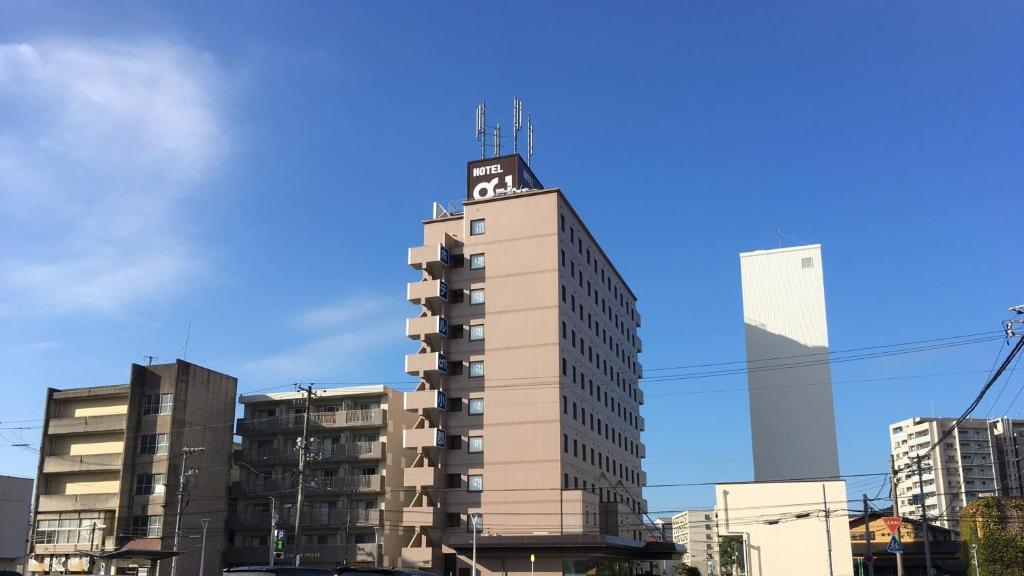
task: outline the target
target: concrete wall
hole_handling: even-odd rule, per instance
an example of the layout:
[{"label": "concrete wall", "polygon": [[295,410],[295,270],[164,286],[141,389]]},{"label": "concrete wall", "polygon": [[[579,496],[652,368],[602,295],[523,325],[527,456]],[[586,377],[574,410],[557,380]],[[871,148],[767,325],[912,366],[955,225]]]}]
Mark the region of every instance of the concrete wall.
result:
[{"label": "concrete wall", "polygon": [[801,478],[838,477],[839,470],[834,407],[828,353],[828,337],[820,245],[751,252],[740,255],[753,455],[756,481],[768,481]]},{"label": "concrete wall", "polygon": [[745,576],[821,576],[829,573],[828,535],[824,511],[827,503],[830,513],[828,524],[830,530],[832,574],[836,576],[853,576],[853,566],[845,481],[829,481],[825,482],[759,482],[716,485],[716,507],[719,535],[735,537],[743,542],[742,549],[748,568]]},{"label": "concrete wall", "polygon": [[0,570],[11,570],[21,572],[25,571],[25,560],[26,547],[29,530],[30,512],[33,484],[32,479],[7,476],[0,476],[0,519]]}]

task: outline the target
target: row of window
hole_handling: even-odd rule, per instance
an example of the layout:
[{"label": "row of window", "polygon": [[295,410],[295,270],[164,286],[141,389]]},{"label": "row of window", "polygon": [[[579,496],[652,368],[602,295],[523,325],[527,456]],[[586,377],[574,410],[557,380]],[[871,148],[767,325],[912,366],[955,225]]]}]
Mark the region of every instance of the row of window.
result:
[{"label": "row of window", "polygon": [[[636,318],[635,311],[632,304],[625,297],[625,288],[620,290],[618,284],[612,284],[611,279],[611,274],[606,274],[604,266],[598,267],[598,258],[592,255],[589,245],[586,250],[586,261],[588,266],[592,266],[595,276],[599,273],[601,282],[623,309],[627,311],[630,318],[635,322]],[[570,225],[568,228],[569,236],[569,244],[577,249],[580,256],[584,254],[582,238],[582,234],[577,235],[574,227]],[[566,232],[566,224],[564,214],[560,214],[560,228],[563,233]]]},{"label": "row of window", "polygon": [[[621,361],[633,375],[634,379],[639,376],[638,365],[635,360],[635,354],[638,350],[628,354],[624,347],[620,346],[617,340],[610,336],[606,328],[602,328],[600,321],[594,319],[592,313],[586,312],[587,329],[593,331],[594,335],[605,345],[609,353]],[[575,294],[570,294],[562,284],[560,292],[561,301],[570,305],[571,314],[579,320],[582,325],[584,319],[584,307],[582,303],[578,303]],[[631,341],[635,350],[637,347],[635,339]],[[629,341],[632,333],[624,336]],[[580,353],[583,352],[581,335]],[[605,373],[607,376],[607,362],[605,362]],[[601,363],[599,359],[597,363],[599,367]]]},{"label": "row of window", "polygon": [[[614,397],[609,395],[598,386],[596,387],[597,401],[613,414],[617,416],[625,423],[639,431],[640,425],[640,420],[633,406],[628,407]],[[587,384],[584,380],[582,371],[578,372],[575,365],[570,366],[564,356],[561,360],[562,364],[562,376],[571,377],[573,384],[577,382],[578,375],[580,387],[585,393],[588,391]],[[590,387],[589,392],[591,396],[594,396],[595,388],[592,380],[589,381]]]},{"label": "row of window", "polygon": [[[594,411],[589,413],[589,428],[598,434],[635,457],[640,458],[639,444],[630,438],[611,427],[599,417],[596,418],[596,431]],[[576,401],[571,401],[571,415],[573,420],[580,423],[585,429],[588,425],[588,415],[585,408],[577,405]],[[562,415],[569,415],[570,402],[567,395],[562,395]]]},{"label": "row of window", "polygon": [[70,519],[50,520],[39,520],[36,525],[35,544],[88,544],[93,542],[97,532],[102,534],[104,523],[96,519],[85,519],[74,518]]},{"label": "row of window", "polygon": [[143,397],[143,415],[163,415],[172,413],[174,397],[174,393],[163,393],[159,394],[148,394]]},{"label": "row of window", "polygon": [[570,489],[581,489],[599,495],[599,501],[604,502],[618,502],[626,504],[635,512],[639,514],[645,512],[640,509],[640,502],[635,500],[630,496],[624,496],[618,491],[612,488],[606,489],[594,483],[590,483],[585,479],[581,482],[578,476],[574,475],[570,485],[570,480],[569,473],[563,473],[563,488],[567,490]]},{"label": "row of window", "polygon": [[[465,403],[467,406],[469,415],[482,415],[484,410],[484,402],[483,398],[469,398]],[[462,397],[454,397],[447,400],[447,412],[461,412],[464,404]]]},{"label": "row of window", "polygon": [[[580,458],[584,463],[588,463],[634,485],[639,485],[640,474],[635,470],[591,447],[588,449],[587,445],[574,437],[571,441],[571,453],[573,457]],[[570,440],[567,433],[563,433],[563,453],[570,454]]]}]

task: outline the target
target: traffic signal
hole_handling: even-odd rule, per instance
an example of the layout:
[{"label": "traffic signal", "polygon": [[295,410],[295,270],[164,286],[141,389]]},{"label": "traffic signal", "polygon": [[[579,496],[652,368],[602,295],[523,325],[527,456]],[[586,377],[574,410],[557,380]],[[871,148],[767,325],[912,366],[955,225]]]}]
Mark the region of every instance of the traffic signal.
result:
[{"label": "traffic signal", "polygon": [[275,536],[275,541],[274,548],[276,552],[274,554],[281,554],[283,558],[283,551],[285,547],[285,530],[277,530]]}]

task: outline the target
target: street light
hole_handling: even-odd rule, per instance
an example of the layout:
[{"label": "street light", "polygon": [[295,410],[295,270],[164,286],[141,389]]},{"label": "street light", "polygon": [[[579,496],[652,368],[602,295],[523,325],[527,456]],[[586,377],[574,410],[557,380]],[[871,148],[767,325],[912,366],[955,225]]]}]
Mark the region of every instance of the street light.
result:
[{"label": "street light", "polygon": [[472,567],[471,576],[476,576],[477,571],[476,550],[476,537],[479,527],[478,523],[479,517],[478,513],[469,514],[473,533],[472,538]]}]

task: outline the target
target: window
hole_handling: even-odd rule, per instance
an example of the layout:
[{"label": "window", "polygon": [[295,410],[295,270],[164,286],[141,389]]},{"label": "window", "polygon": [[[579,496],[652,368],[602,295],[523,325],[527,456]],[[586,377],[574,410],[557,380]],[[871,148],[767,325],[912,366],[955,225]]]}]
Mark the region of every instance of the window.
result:
[{"label": "window", "polygon": [[470,269],[483,269],[485,266],[485,256],[482,252],[478,254],[472,254],[470,257]]},{"label": "window", "polygon": [[468,453],[482,453],[484,444],[483,437],[479,436],[472,436],[468,438]]},{"label": "window", "polygon": [[478,341],[484,339],[484,325],[480,324],[476,325],[471,325],[469,332],[469,341]]},{"label": "window", "polygon": [[461,474],[455,473],[453,474],[448,474],[447,477],[446,488],[462,488],[462,478]]},{"label": "window", "polygon": [[173,393],[166,393],[164,394],[153,394],[144,396],[143,415],[170,414],[173,406]]},{"label": "window", "polygon": [[469,415],[482,415],[484,412],[484,402],[483,398],[469,398],[469,404],[468,411]]},{"label": "window", "polygon": [[446,526],[450,528],[457,528],[461,526],[461,514],[457,513],[446,513]]},{"label": "window", "polygon": [[447,412],[462,412],[463,399],[460,397],[451,397],[447,399]]},{"label": "window", "polygon": [[482,532],[483,524],[483,518],[482,514],[474,513],[468,515],[467,530],[470,531]]},{"label": "window", "polygon": [[161,516],[132,516],[132,521],[131,534],[143,537],[161,537]]},{"label": "window", "polygon": [[484,289],[471,289],[470,292],[470,305],[477,305],[484,304],[485,300],[485,293]]},{"label": "window", "polygon": [[481,235],[485,234],[486,230],[485,219],[478,219],[470,221],[470,235]]},{"label": "window", "polygon": [[137,474],[136,478],[135,495],[144,495],[165,494],[166,474]]},{"label": "window", "polygon": [[467,490],[471,492],[482,492],[483,488],[483,476],[478,474],[479,475],[469,475],[468,477]]},{"label": "window", "polygon": [[147,434],[140,437],[140,454],[167,454],[169,446],[169,434]]},{"label": "window", "polygon": [[448,435],[446,438],[446,445],[447,449],[453,450],[457,450],[462,448],[462,436],[458,435]]},{"label": "window", "polygon": [[469,361],[469,377],[473,378],[478,377],[484,377],[484,361]]}]

